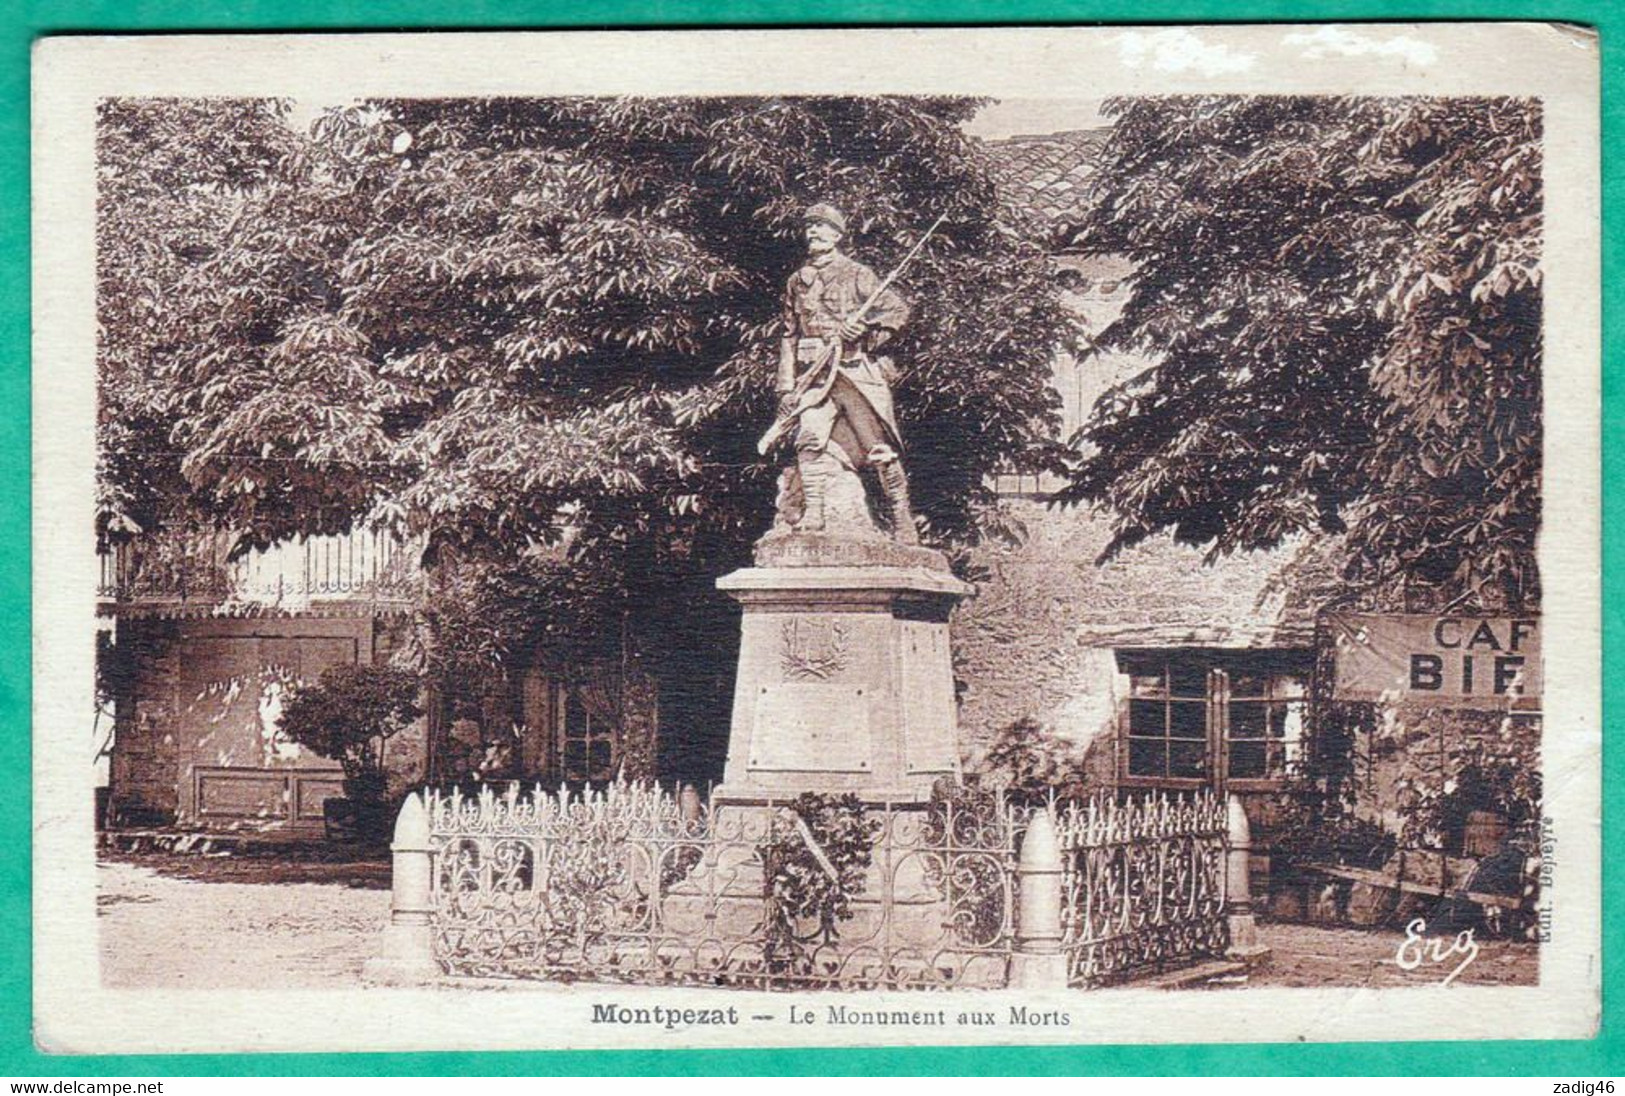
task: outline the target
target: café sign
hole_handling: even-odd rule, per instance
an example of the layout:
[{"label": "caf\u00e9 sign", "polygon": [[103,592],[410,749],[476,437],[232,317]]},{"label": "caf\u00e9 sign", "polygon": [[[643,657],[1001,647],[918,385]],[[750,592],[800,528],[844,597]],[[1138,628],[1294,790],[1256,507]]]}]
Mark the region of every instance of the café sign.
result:
[{"label": "caf\u00e9 sign", "polygon": [[1334,699],[1402,704],[1495,709],[1538,709],[1541,687],[1540,617],[1497,617],[1333,613],[1325,617],[1334,640],[1335,666]]}]

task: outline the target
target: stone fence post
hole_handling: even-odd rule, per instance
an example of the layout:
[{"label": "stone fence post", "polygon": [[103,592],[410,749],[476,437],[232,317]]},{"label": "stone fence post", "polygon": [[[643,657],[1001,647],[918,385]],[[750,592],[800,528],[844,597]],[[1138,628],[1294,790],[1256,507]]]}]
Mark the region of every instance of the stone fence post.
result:
[{"label": "stone fence post", "polygon": [[1011,988],[1027,990],[1065,989],[1067,983],[1066,956],[1062,950],[1063,932],[1061,919],[1063,866],[1052,809],[1046,808],[1035,813],[1022,839],[1017,866],[1017,923],[1016,944],[1011,966]]},{"label": "stone fence post", "polygon": [[690,783],[682,785],[678,799],[679,813],[683,822],[690,824],[698,822],[701,818],[703,813],[702,802],[698,792],[694,785]]},{"label": "stone fence post", "polygon": [[398,985],[424,984],[438,978],[441,972],[433,956],[432,898],[431,894],[432,866],[429,820],[421,793],[413,793],[406,798],[396,822],[392,844],[392,901],[389,921],[383,931],[379,953],[365,962],[362,976],[368,982]]},{"label": "stone fence post", "polygon": [[1259,941],[1250,892],[1250,863],[1252,843],[1249,821],[1243,803],[1237,795],[1229,794],[1227,801],[1225,916],[1229,940],[1226,955],[1253,964],[1261,963],[1269,956],[1270,948]]}]

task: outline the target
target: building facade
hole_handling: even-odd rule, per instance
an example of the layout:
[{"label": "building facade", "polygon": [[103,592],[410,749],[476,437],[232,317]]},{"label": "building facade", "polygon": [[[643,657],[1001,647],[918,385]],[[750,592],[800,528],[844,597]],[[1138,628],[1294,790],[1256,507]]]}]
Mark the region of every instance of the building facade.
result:
[{"label": "building facade", "polygon": [[[334,761],[314,755],[284,737],[279,727],[281,707],[290,689],[335,665],[370,664],[388,659],[407,628],[410,605],[393,544],[387,538],[357,535],[315,539],[230,561],[226,539],[213,535],[168,536],[121,543],[103,556],[98,609],[105,624],[98,650],[99,689],[113,717],[107,818],[118,826],[183,825],[204,827],[321,826],[325,799],[342,794],[342,772]],[[424,742],[421,726],[390,741],[392,768],[421,771]]]},{"label": "building facade", "polygon": [[[1203,550],[1156,538],[1101,560],[1112,534],[1109,517],[1084,507],[1057,507],[1050,497],[1060,484],[1040,475],[1005,475],[996,483],[1005,513],[1025,534],[1017,544],[984,544],[971,555],[979,593],[957,611],[954,636],[961,692],[960,724],[970,771],[1017,728],[1052,738],[1081,754],[1089,790],[1155,789],[1175,792],[1205,787],[1240,793],[1267,834],[1269,796],[1282,789],[1306,753],[1316,655],[1316,591],[1306,590],[1293,561],[1329,546],[1292,542],[1277,549],[1206,560]],[[1081,131],[989,143],[1004,196],[1049,241],[1063,298],[1095,336],[1117,318],[1129,296],[1133,265],[1120,256],[1085,255],[1072,246],[1103,131]],[[1063,441],[1081,429],[1102,394],[1154,364],[1149,356],[1119,353],[1074,354],[1058,348],[1052,382],[1060,398]]]},{"label": "building facade", "polygon": [[[286,738],[278,723],[287,692],[333,666],[396,663],[422,668],[422,578],[413,553],[383,534],[357,532],[344,536],[311,538],[228,560],[229,538],[217,534],[170,535],[122,544],[103,556],[99,601],[99,708],[112,716],[106,816],[113,826],[174,825],[203,828],[321,827],[325,799],[342,795],[342,770]],[[523,657],[425,689],[426,717],[387,742],[384,756],[392,792],[471,779],[581,784],[655,775],[659,719],[658,689],[632,658],[560,667]]]}]

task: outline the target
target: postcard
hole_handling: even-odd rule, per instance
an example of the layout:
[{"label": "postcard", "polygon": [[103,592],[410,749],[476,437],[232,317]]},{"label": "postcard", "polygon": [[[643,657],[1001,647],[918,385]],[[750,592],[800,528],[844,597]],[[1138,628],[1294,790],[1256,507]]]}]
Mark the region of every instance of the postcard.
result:
[{"label": "postcard", "polygon": [[34,50],[34,888],[36,1041],[50,1052],[338,1051],[1587,1038],[1600,1021],[1600,370],[1598,41],[1558,24],[1422,24],[54,37]]}]

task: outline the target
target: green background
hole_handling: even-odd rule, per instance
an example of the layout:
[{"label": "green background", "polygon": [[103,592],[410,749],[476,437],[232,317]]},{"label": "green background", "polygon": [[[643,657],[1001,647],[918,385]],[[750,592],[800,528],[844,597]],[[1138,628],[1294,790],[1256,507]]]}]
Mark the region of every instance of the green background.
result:
[{"label": "green background", "polygon": [[[739,0],[623,0],[619,3],[384,0],[62,0],[7,4],[0,17],[0,302],[0,406],[11,410],[0,424],[0,527],[10,531],[0,552],[0,770],[19,775],[0,803],[0,838],[13,852],[0,859],[0,1077],[362,1074],[1071,1073],[1094,1074],[1517,1074],[1598,1080],[1620,1071],[1625,1059],[1618,1018],[1605,1015],[1601,1037],[1589,1041],[1034,1047],[885,1050],[783,1050],[315,1055],[57,1057],[37,1053],[31,1039],[31,940],[30,751],[29,93],[29,48],[37,36],[61,33],[282,30],[514,29],[553,26],[671,26],[1222,22],[1459,19],[1552,20],[1592,25],[1602,34],[1603,147],[1608,150],[1625,132],[1624,4],[1618,0],[1403,0],[1311,3],[1286,0],[1211,0],[1133,4],[1110,0],[991,2],[910,0],[780,3]],[[1604,157],[1603,265],[1604,309],[1603,436],[1606,442],[1625,415],[1618,358],[1624,286],[1619,279],[1625,234],[1625,156]],[[1617,538],[1604,537],[1604,726],[1612,724],[1625,690],[1625,670],[1618,648],[1625,606],[1612,598],[1623,560]],[[1607,809],[1610,789],[1625,787],[1621,750],[1604,746],[1604,848],[1625,848],[1620,811]],[[1625,462],[1617,448],[1603,447],[1603,528],[1617,515]],[[1611,944],[1625,887],[1618,862],[1603,857],[1604,939]],[[1604,947],[1604,1002],[1622,989],[1621,949]]]}]

